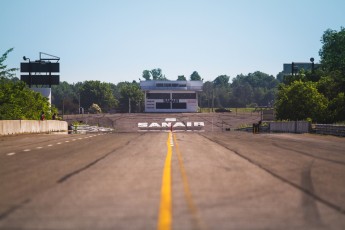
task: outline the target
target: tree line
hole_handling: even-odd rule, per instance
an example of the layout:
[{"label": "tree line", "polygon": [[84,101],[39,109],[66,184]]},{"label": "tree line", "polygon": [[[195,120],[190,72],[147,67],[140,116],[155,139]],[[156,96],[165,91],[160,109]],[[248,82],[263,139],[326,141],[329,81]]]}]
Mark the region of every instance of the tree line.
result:
[{"label": "tree line", "polygon": [[[320,67],[312,71],[300,70],[298,74],[284,75],[280,73],[275,77],[259,71],[252,73],[238,75],[231,80],[229,75],[220,75],[213,80],[204,82],[203,91],[199,93],[199,107],[206,107],[222,108],[237,107],[274,106],[276,113],[276,118],[282,120],[311,120],[315,122],[330,123],[334,122],[345,121],[345,29],[341,27],[340,31],[326,30],[321,39],[323,45],[319,52],[321,60]],[[144,108],[144,95],[140,88],[139,82],[121,82],[117,84],[95,81],[87,81],[74,83],[62,82],[58,85],[52,86],[52,109],[46,98],[32,91],[14,75],[16,69],[7,67],[4,63],[8,54],[14,49],[8,49],[0,59],[0,119],[38,119],[40,113],[44,111],[48,119],[58,110],[65,114],[74,114],[79,113],[81,108],[86,112],[142,112]],[[149,70],[143,70],[141,77],[145,80],[168,80],[160,68]],[[188,80],[203,80],[196,70],[189,76]],[[183,75],[179,75],[175,80],[184,81],[188,79]]]},{"label": "tree line", "polygon": [[277,119],[288,120],[308,120],[320,123],[331,123],[345,121],[345,36],[345,28],[341,27],[340,31],[333,30],[329,29],[325,31],[321,39],[323,45],[319,52],[321,60],[319,68],[313,71],[306,71],[302,70],[297,74],[285,76],[282,83],[278,86],[278,93],[276,97],[276,102],[275,106]]},{"label": "tree line", "polygon": [[[47,99],[32,91],[13,74],[16,69],[9,69],[4,64],[6,57],[14,49],[10,49],[4,54],[0,60],[1,80],[0,107],[1,115],[0,119],[36,119],[43,110],[49,119],[57,110],[62,114],[77,114],[81,112],[90,112],[94,113],[107,112],[142,112],[144,109],[144,95],[140,88],[140,83],[135,81],[131,82],[121,82],[117,84],[95,81],[94,80],[74,83],[62,82],[58,85],[52,85],[52,110]],[[272,76],[258,71],[247,75],[237,75],[230,84],[230,77],[226,75],[221,75],[217,77],[212,81],[205,81],[203,91],[199,95],[199,107],[242,107],[260,105],[265,105],[273,101],[277,86],[279,82]],[[144,70],[141,77],[146,80],[168,80],[162,72],[160,68],[149,70]],[[195,81],[203,80],[196,70],[189,76],[188,80]],[[188,79],[183,75],[178,75],[176,80],[185,81]]]},{"label": "tree line", "polygon": [[212,81],[208,81],[204,83],[203,90],[200,94],[200,107],[216,107],[220,108],[235,107],[245,107],[268,106],[272,106],[279,82],[274,76],[258,71],[245,75],[241,74],[236,76],[232,81],[232,83],[229,82],[231,76],[221,75],[217,77]]},{"label": "tree line", "polygon": [[[131,82],[121,82],[117,84],[95,81],[86,81],[73,84],[63,82],[52,87],[52,102],[60,111],[64,110],[64,113],[78,113],[79,106],[83,108],[87,111],[92,104],[97,104],[103,112],[142,112],[144,109],[144,95],[140,88],[140,83],[135,81]],[[261,105],[266,105],[273,102],[277,86],[280,82],[272,76],[258,71],[247,75],[242,74],[233,79],[232,83],[229,82],[230,77],[226,75],[220,75],[213,81],[208,81],[204,83],[203,91],[199,95],[199,106],[204,107],[241,107]],[[142,76],[145,80],[169,80],[162,74],[162,70],[158,68],[150,71],[144,70]],[[196,70],[190,75],[189,80],[203,80],[198,72]],[[176,80],[186,81],[185,76],[179,75]]]}]

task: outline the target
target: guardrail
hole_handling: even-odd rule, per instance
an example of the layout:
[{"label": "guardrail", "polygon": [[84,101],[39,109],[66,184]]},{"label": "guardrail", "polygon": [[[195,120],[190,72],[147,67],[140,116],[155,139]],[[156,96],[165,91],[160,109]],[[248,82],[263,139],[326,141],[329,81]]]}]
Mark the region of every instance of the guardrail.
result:
[{"label": "guardrail", "polygon": [[339,125],[321,124],[317,124],[313,125],[313,132],[319,134],[330,135],[341,136],[345,136],[345,125]]},{"label": "guardrail", "polygon": [[[317,134],[326,135],[340,136],[345,137],[345,125],[320,124],[315,124],[311,125],[309,122],[303,121],[290,121],[288,122],[269,122],[268,121],[267,126],[260,126],[258,131],[255,133],[261,133],[261,132],[265,133],[269,132],[284,133],[313,133]],[[254,132],[254,127],[247,127],[243,128],[237,129],[235,130],[241,131]]]}]

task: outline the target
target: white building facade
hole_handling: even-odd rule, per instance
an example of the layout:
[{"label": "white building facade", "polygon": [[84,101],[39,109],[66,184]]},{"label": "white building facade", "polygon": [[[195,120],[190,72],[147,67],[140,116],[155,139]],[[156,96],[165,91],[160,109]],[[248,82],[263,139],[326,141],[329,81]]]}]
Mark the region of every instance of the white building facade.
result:
[{"label": "white building facade", "polygon": [[203,81],[156,81],[141,81],[140,84],[141,89],[145,92],[145,112],[160,112],[164,113],[169,112],[198,112],[198,92],[201,92],[203,87]]}]

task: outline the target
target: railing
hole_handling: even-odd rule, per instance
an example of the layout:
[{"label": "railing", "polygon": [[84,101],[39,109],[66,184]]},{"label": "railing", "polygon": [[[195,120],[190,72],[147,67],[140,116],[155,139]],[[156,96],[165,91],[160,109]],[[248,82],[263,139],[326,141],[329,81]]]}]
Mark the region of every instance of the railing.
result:
[{"label": "railing", "polygon": [[339,125],[321,124],[317,124],[313,125],[313,132],[319,134],[330,135],[341,136],[345,136],[345,125]]}]

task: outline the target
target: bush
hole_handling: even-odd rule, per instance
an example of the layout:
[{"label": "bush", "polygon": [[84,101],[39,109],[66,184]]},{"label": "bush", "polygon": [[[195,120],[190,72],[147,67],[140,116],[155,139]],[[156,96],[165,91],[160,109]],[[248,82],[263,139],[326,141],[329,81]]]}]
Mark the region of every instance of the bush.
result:
[{"label": "bush", "polygon": [[102,112],[101,108],[96,104],[94,103],[90,106],[89,111],[90,113],[99,114],[97,113],[102,113]]}]

